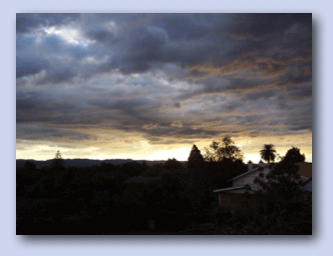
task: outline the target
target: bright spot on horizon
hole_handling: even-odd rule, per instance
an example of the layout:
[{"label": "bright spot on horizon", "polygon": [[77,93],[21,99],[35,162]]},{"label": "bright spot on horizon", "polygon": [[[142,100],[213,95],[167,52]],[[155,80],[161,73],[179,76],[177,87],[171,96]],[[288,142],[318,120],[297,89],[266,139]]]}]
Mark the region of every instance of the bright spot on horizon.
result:
[{"label": "bright spot on horizon", "polygon": [[157,152],[149,156],[147,156],[146,160],[163,160],[172,159],[174,158],[179,161],[187,161],[188,158],[191,150],[191,148],[185,147],[181,147],[183,148],[179,148],[168,150]]}]

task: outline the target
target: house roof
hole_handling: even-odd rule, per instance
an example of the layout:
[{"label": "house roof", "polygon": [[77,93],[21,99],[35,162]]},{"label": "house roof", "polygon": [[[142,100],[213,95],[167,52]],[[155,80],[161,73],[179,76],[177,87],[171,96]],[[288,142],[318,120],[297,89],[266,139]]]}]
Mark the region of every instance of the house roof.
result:
[{"label": "house roof", "polygon": [[[260,166],[262,164],[253,164],[252,162],[252,168],[256,168]],[[247,165],[248,165],[248,164],[247,163]]]},{"label": "house roof", "polygon": [[303,185],[302,189],[307,191],[311,191],[312,193],[312,178],[309,178]]},{"label": "house roof", "polygon": [[213,190],[214,193],[219,192],[229,191],[234,190],[243,189],[246,187],[244,186],[240,186],[238,187],[230,187],[221,189]]},{"label": "house roof", "polygon": [[312,182],[312,178],[310,178],[305,182],[303,183],[303,187],[304,186],[309,183]]},{"label": "house roof", "polygon": [[[305,163],[298,163],[297,165],[301,166],[298,172],[301,176],[304,176],[308,178],[312,178],[312,163],[307,163],[303,162]],[[232,178],[227,181],[228,182],[232,181],[237,180],[237,179],[252,173],[256,171],[260,170],[260,169],[270,165],[270,164],[266,163],[268,164],[259,165],[259,167],[255,168],[252,170],[237,176]]]},{"label": "house roof", "polygon": [[259,170],[260,170],[265,167],[270,165],[268,164],[263,164],[265,165],[260,165],[260,166],[252,170],[237,176],[233,178],[228,180],[227,182],[233,181],[247,175]]},{"label": "house roof", "polygon": [[[311,183],[312,178],[312,163],[298,163],[297,165],[301,166],[300,167],[298,174],[300,174],[305,179],[309,178],[305,184],[304,185],[309,182]],[[233,181],[250,174],[260,170],[265,167],[269,166],[270,164],[266,164],[259,165],[259,167],[255,168],[252,170],[237,176],[233,178],[228,180],[227,182]],[[213,192],[221,192],[235,190],[244,188],[244,186],[239,186],[241,187],[232,187],[214,190]],[[307,186],[311,186],[311,184],[310,185]]]}]

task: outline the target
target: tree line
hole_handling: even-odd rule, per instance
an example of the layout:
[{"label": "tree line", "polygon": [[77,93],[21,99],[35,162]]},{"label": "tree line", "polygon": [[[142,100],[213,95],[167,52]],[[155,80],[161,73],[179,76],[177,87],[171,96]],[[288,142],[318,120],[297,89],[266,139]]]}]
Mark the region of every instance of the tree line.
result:
[{"label": "tree line", "polygon": [[[224,223],[233,223],[234,219],[228,219],[225,215],[213,216],[207,214],[207,209],[216,209],[218,205],[216,198],[212,191],[217,188],[221,188],[231,186],[227,183],[229,179],[247,171],[247,167],[243,160],[243,154],[229,136],[218,141],[213,141],[205,150],[204,155],[194,144],[188,158],[187,165],[183,164],[175,159],[169,159],[163,164],[148,166],[146,162],[128,162],[118,166],[108,163],[102,163],[98,166],[82,168],[72,167],[66,167],[59,151],[56,154],[49,168],[36,169],[33,162],[27,161],[23,168],[17,168],[17,234],[130,234],[141,231],[147,232],[147,220],[155,220],[157,229],[161,232],[171,232],[199,227],[207,221],[217,223],[217,217]],[[304,160],[298,149],[293,147],[284,158],[286,162]],[[129,178],[139,176],[145,177],[150,182],[128,184]],[[267,160],[264,153],[261,158],[268,162],[275,161],[271,157]],[[274,154],[274,147],[269,147],[270,151]]]}]

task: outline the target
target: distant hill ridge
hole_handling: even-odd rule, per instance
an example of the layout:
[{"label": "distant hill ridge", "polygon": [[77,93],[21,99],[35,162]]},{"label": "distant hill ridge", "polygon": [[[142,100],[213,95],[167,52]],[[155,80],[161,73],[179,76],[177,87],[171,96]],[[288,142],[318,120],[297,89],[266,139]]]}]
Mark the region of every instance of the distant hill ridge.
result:
[{"label": "distant hill ridge", "polygon": [[[148,166],[151,166],[155,164],[163,164],[167,161],[165,160],[155,161],[143,160],[121,159],[110,159],[102,160],[82,159],[64,159],[64,163],[66,167],[90,167],[95,165],[99,166],[102,162],[107,163],[111,163],[115,165],[121,165],[127,162],[137,162],[139,163],[146,162]],[[37,168],[49,167],[50,166],[53,159],[42,161],[43,160],[22,159],[17,159],[16,162],[16,167],[24,167],[24,163],[27,161],[31,161],[35,163]],[[180,161],[182,164],[186,163],[186,161]]]}]

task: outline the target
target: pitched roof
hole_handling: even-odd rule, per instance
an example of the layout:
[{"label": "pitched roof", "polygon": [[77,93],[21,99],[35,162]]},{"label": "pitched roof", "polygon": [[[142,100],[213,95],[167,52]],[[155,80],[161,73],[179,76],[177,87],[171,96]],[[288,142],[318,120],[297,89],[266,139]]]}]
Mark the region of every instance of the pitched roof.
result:
[{"label": "pitched roof", "polygon": [[[307,163],[303,162],[305,163],[298,163],[297,165],[301,166],[300,167],[298,173],[299,174],[308,178],[312,178],[312,163]],[[258,166],[260,167],[255,168],[252,170],[237,176],[232,178],[227,181],[228,182],[232,181],[247,175],[259,170],[262,168],[271,165],[267,163],[268,164],[260,165]]]},{"label": "pitched roof", "polygon": [[242,189],[246,187],[244,186],[240,186],[238,187],[230,187],[221,189],[213,190],[214,194],[216,192],[221,192],[235,190]]},{"label": "pitched roof", "polygon": [[233,178],[228,180],[227,182],[229,182],[237,179],[252,173],[256,171],[260,170],[265,167],[271,165],[269,164],[263,164],[265,165],[260,165],[260,166],[252,170],[237,176]]},{"label": "pitched roof", "polygon": [[303,182],[303,186],[302,189],[305,190],[313,192],[312,191],[312,178],[309,178],[304,184]]}]

